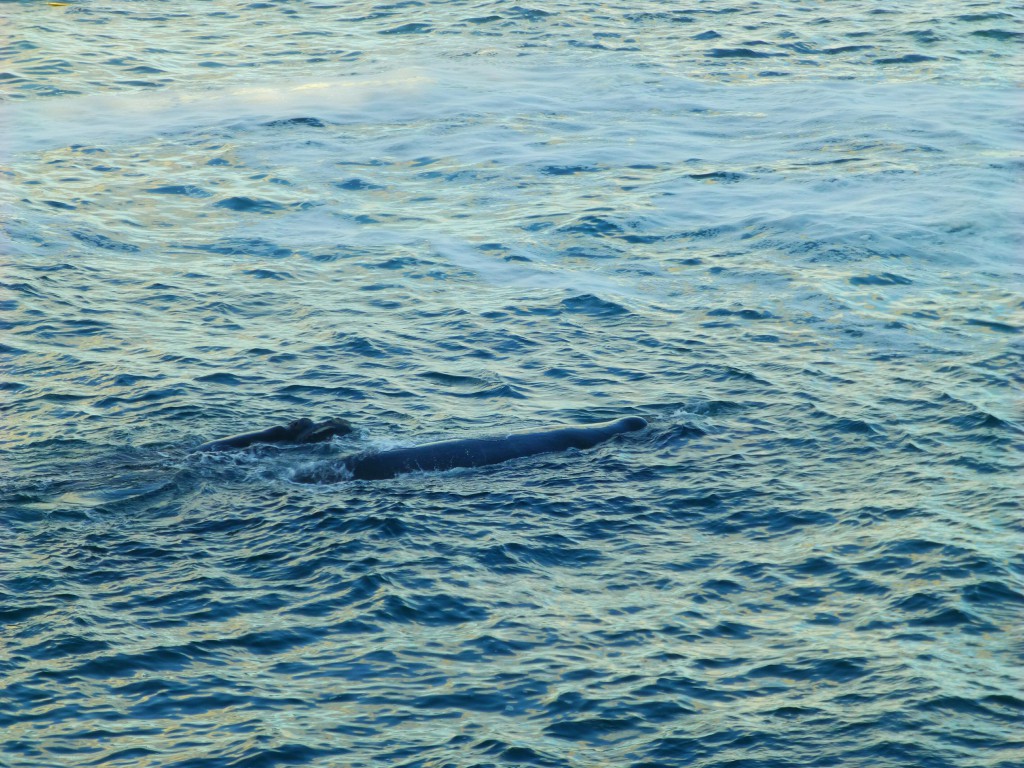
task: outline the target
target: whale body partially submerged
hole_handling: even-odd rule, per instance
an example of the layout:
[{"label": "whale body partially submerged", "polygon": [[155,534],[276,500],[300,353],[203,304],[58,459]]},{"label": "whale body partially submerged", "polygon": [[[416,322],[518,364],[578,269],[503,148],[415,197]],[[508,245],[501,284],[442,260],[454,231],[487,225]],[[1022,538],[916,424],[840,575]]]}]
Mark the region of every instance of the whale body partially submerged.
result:
[{"label": "whale body partially submerged", "polygon": [[573,448],[580,450],[589,449],[619,434],[644,429],[648,423],[642,418],[633,416],[594,424],[564,426],[485,437],[438,441],[416,446],[349,456],[338,462],[299,473],[294,478],[297,482],[314,483],[328,483],[351,479],[360,480],[377,480],[388,479],[404,473],[439,471],[496,464],[521,457]]},{"label": "whale body partially submerged", "polygon": [[[439,441],[411,447],[357,454],[296,473],[294,480],[303,483],[331,483],[346,480],[378,480],[391,478],[403,473],[438,471],[491,465],[526,456],[570,449],[586,450],[604,442],[619,434],[640,430],[648,425],[643,418],[632,416],[599,423],[556,427],[490,436]],[[305,444],[321,442],[353,432],[350,423],[344,419],[332,418],[319,423],[303,417],[284,426],[279,425],[261,431],[244,433],[204,443],[196,448],[196,452],[213,452],[245,448],[259,443],[284,444]]]}]

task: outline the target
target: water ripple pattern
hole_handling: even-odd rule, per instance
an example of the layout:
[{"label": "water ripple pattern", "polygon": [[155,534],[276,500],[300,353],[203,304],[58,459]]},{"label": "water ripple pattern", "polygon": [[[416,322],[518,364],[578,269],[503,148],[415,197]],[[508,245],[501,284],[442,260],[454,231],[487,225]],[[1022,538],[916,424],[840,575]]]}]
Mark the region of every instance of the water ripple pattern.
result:
[{"label": "water ripple pattern", "polygon": [[[1020,218],[1022,5],[1018,2],[905,3],[555,2],[40,2],[0,3],[0,660],[0,763],[4,768],[357,766],[930,767],[1010,768],[1024,763],[1024,536],[1022,530],[1024,335]],[[351,453],[630,415],[651,425],[588,450],[536,455],[489,467],[317,485],[293,482]],[[328,443],[194,455],[201,442],[302,417],[346,417],[357,429]]]}]

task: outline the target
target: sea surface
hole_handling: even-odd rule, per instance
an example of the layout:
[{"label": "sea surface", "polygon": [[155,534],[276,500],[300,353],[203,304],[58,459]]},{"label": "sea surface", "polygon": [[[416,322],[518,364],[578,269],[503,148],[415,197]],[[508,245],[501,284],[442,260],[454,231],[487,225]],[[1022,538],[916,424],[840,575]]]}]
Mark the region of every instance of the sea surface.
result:
[{"label": "sea surface", "polygon": [[[0,767],[174,768],[536,766],[558,768],[1021,767],[1024,763],[1024,265],[1022,242],[1024,7],[1020,2],[855,2],[696,0],[665,2],[159,2],[0,2]],[[546,454],[481,468],[309,486],[294,478],[354,452],[638,415],[651,425],[589,450]],[[302,418],[347,417],[357,430],[328,444],[191,454],[202,441]]]}]

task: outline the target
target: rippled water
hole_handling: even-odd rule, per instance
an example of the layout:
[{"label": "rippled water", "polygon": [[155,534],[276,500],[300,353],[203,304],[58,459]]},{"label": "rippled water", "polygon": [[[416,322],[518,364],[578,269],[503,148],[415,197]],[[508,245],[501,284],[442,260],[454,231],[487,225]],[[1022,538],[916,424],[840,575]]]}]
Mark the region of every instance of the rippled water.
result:
[{"label": "rippled water", "polygon": [[[0,448],[0,765],[73,766],[1020,766],[1024,760],[1024,555],[1021,521],[1024,355],[1020,207],[1020,3],[692,3],[556,3],[1,3],[0,286],[3,433]],[[628,415],[644,416],[651,427],[587,451],[541,455],[478,469],[308,487],[291,478],[349,452]],[[325,445],[190,455],[201,441],[307,416],[350,418],[358,432]]]}]

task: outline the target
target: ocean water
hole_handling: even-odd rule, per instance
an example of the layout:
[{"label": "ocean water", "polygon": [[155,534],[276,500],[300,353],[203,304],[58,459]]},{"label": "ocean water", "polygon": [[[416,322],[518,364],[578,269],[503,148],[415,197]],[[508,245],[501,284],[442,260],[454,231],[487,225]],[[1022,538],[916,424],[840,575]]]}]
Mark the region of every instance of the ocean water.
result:
[{"label": "ocean water", "polygon": [[[0,2],[0,595],[0,764],[5,768],[291,766],[730,766],[1019,766],[1024,764],[1024,404],[1024,314],[1021,207],[1024,6],[1016,2],[555,2],[81,2]],[[301,485],[293,477],[353,452],[622,416],[642,415],[651,426],[594,448],[386,481]],[[328,444],[192,455],[200,442],[301,417],[348,417],[357,432]]]}]

